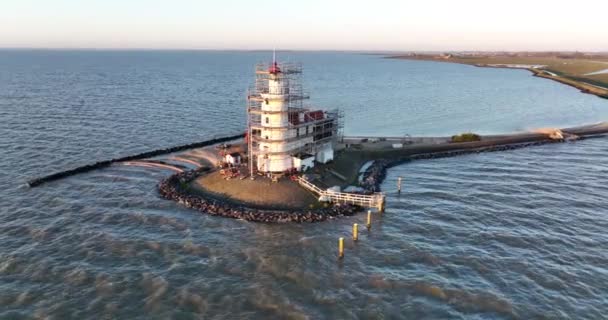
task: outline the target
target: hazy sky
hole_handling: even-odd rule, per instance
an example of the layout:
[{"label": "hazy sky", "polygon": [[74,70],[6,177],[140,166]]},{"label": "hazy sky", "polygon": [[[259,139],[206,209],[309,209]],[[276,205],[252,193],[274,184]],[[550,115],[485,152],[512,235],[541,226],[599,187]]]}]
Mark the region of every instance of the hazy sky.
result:
[{"label": "hazy sky", "polygon": [[575,1],[551,0],[511,0],[507,1],[475,0],[418,0],[414,1],[372,0],[366,1],[276,0],[164,0],[0,0],[0,47],[83,48],[163,48],[202,49],[266,49],[274,47],[282,49],[393,50],[583,50],[608,51],[608,0]]}]

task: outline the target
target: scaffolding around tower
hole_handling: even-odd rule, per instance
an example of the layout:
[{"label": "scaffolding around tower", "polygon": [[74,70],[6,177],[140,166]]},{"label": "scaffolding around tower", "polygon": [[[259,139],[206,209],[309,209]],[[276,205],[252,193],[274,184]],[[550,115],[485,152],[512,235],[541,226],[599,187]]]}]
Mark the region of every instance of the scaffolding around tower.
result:
[{"label": "scaffolding around tower", "polygon": [[247,135],[249,168],[251,177],[257,172],[271,176],[281,175],[287,172],[302,171],[314,166],[314,163],[326,163],[333,160],[334,147],[342,133],[342,123],[343,115],[339,109],[325,110],[304,106],[304,102],[310,97],[303,89],[301,78],[302,72],[302,64],[290,63],[279,63],[275,61],[269,64],[258,64],[255,68],[255,79],[254,86],[249,89],[247,97]]}]

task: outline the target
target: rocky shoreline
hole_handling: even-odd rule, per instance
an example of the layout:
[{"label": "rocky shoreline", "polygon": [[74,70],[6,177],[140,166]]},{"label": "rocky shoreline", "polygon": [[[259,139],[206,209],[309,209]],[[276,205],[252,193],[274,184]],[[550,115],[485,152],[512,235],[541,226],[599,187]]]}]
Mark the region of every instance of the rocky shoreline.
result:
[{"label": "rocky shoreline", "polygon": [[304,222],[318,222],[343,216],[352,216],[361,210],[360,207],[348,204],[332,204],[326,208],[305,210],[285,210],[257,209],[239,205],[217,199],[213,197],[207,197],[193,193],[187,189],[188,184],[201,174],[204,174],[210,168],[200,168],[197,169],[174,174],[163,180],[158,185],[158,189],[160,194],[163,198],[177,202],[185,206],[213,216],[219,216],[250,221],[267,223]]},{"label": "rocky shoreline", "polygon": [[[211,196],[205,196],[189,191],[188,185],[201,174],[208,172],[210,168],[205,167],[174,174],[163,180],[158,185],[159,193],[163,198],[177,202],[185,206],[206,214],[263,223],[308,222],[319,222],[344,216],[351,216],[361,211],[362,207],[346,204],[332,204],[326,208],[316,209],[288,210],[258,209],[236,204]],[[555,142],[551,140],[485,147],[479,149],[459,150],[431,153],[412,155],[396,160],[379,159],[374,161],[364,173],[360,186],[368,194],[381,191],[380,186],[384,179],[388,168],[413,160],[449,157],[465,154],[509,150]]]},{"label": "rocky shoreline", "polygon": [[377,159],[370,165],[364,173],[360,186],[368,193],[381,192],[380,186],[386,176],[386,171],[391,167],[415,160],[430,159],[450,157],[467,154],[486,152],[491,152],[511,150],[532,146],[541,145],[549,143],[554,143],[560,141],[547,139],[548,140],[537,141],[524,143],[490,146],[483,147],[476,149],[466,149],[417,154],[406,156],[399,159],[390,160],[386,159]]}]

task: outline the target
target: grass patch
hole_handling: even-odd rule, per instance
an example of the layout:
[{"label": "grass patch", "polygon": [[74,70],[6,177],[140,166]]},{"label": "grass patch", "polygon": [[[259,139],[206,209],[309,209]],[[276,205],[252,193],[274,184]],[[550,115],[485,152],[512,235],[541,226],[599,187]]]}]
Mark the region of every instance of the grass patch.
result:
[{"label": "grass patch", "polygon": [[451,138],[451,142],[456,143],[465,142],[469,142],[480,141],[481,137],[477,134],[468,132],[469,133],[464,133],[452,136]]}]

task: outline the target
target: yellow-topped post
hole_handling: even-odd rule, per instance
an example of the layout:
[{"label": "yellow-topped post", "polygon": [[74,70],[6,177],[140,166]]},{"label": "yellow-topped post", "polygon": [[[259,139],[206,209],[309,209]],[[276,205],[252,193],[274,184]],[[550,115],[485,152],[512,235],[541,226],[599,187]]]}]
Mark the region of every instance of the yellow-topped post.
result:
[{"label": "yellow-topped post", "polygon": [[371,229],[371,210],[368,210],[367,219],[367,228],[370,229]]},{"label": "yellow-topped post", "polygon": [[344,238],[342,237],[339,238],[338,249],[338,256],[339,258],[343,258],[344,256]]},{"label": "yellow-topped post", "polygon": [[353,227],[352,231],[353,235],[353,240],[356,241],[358,240],[358,225],[356,222],[354,225],[353,223]]}]

